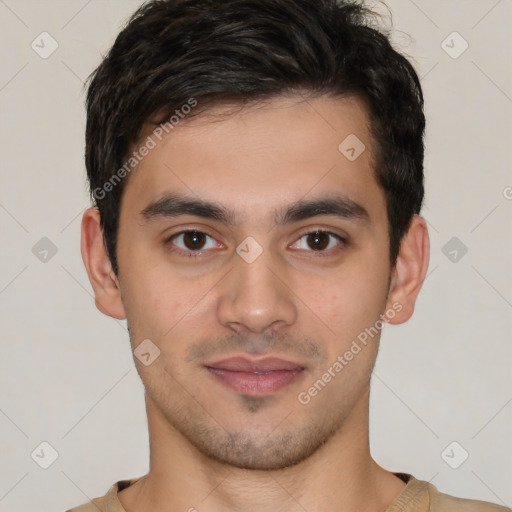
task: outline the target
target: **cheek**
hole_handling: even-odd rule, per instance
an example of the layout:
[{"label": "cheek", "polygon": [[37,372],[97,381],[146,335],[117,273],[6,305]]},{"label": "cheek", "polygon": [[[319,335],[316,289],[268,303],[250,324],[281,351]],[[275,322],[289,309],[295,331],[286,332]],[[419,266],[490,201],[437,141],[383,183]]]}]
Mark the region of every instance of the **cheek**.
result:
[{"label": "cheek", "polygon": [[173,283],[169,283],[166,279],[160,278],[142,265],[137,265],[136,259],[125,259],[122,269],[125,273],[121,277],[121,284],[122,298],[134,344],[141,337],[153,339],[157,339],[164,330],[163,324],[169,324],[173,316],[179,313],[180,299],[172,293]]},{"label": "cheek", "polygon": [[128,319],[131,323],[133,332],[137,331],[147,337],[159,339],[163,336],[185,315],[189,301],[183,290],[177,292],[173,283],[162,279],[141,278],[137,281],[130,283],[127,294],[129,298],[125,307]]},{"label": "cheek", "polygon": [[305,283],[304,292],[307,298],[305,302],[331,330],[338,334],[342,334],[343,338],[356,335],[358,331],[374,323],[385,307],[387,292],[387,275],[384,270],[374,267],[358,269],[353,267],[344,269],[339,272],[330,274],[328,279],[324,279],[321,283]]},{"label": "cheek", "polygon": [[160,341],[163,347],[167,346],[170,339],[174,339],[184,331],[190,336],[192,332],[196,334],[202,325],[215,309],[211,302],[211,296],[208,292],[215,282],[214,276],[209,276],[204,278],[188,279],[183,278],[178,271],[172,269],[167,266],[161,265],[144,269],[136,273],[129,274],[125,282],[125,289],[124,300],[126,313],[132,334]]}]

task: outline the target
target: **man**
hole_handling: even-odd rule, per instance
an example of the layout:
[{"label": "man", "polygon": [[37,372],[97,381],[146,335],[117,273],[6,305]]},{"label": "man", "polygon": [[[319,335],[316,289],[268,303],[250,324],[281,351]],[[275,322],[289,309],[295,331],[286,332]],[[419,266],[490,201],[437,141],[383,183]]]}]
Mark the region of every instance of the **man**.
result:
[{"label": "man", "polygon": [[401,324],[410,318],[428,266],[429,244],[426,222],[419,215],[423,197],[423,98],[417,75],[406,59],[393,50],[386,36],[373,27],[371,14],[359,4],[329,0],[165,0],[146,3],[130,20],[90,82],[87,105],[86,164],[95,206],[83,214],[81,251],[100,311],[117,319],[127,318],[135,362],[146,391],[151,458],[149,475],[115,483],[105,496],[72,510],[79,511],[318,511],[500,511],[504,507],[451,497],[411,475],[386,471],[372,459],[369,448],[368,421],[370,379],[384,322]]}]

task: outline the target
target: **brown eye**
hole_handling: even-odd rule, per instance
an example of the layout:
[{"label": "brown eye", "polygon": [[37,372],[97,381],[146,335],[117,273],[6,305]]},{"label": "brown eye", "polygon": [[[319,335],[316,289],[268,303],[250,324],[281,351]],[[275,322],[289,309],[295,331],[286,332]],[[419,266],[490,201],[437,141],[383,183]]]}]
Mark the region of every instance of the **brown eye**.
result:
[{"label": "brown eye", "polygon": [[318,230],[302,235],[291,247],[294,249],[298,249],[310,252],[327,253],[332,249],[338,248],[340,249],[347,244],[345,239],[338,235],[331,232]]},{"label": "brown eye", "polygon": [[187,231],[183,231],[172,236],[167,242],[170,243],[185,253],[191,254],[195,252],[199,254],[203,251],[219,248],[218,242],[211,236],[203,232],[195,230],[189,230]]},{"label": "brown eye", "polygon": [[322,232],[314,232],[307,235],[307,243],[310,248],[314,250],[324,250],[328,246],[330,241],[330,237],[328,233]]},{"label": "brown eye", "polygon": [[195,231],[191,231],[183,233],[183,242],[187,249],[194,250],[199,250],[203,248],[206,241],[206,234],[201,232]]}]

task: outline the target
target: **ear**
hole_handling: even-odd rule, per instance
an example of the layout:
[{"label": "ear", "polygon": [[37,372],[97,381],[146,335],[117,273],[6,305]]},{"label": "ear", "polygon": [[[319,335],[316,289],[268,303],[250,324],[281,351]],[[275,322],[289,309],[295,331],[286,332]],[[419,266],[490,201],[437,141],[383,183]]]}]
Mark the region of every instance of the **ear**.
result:
[{"label": "ear", "polygon": [[123,304],[122,303],[119,282],[113,270],[103,239],[103,233],[101,228],[99,211],[95,208],[90,208],[85,211],[82,219],[81,232],[81,253],[88,275],[89,279],[94,291],[96,307],[103,313],[109,316],[119,319],[123,319],[126,317]]},{"label": "ear", "polygon": [[[392,274],[391,282],[387,300],[386,310],[392,308],[396,313],[393,318],[387,318],[388,323],[399,324],[407,321],[413,315],[415,303],[428,269],[430,245],[426,221],[421,217],[415,214],[408,229],[402,240],[398,256]],[[397,307],[398,303],[402,308]]]}]

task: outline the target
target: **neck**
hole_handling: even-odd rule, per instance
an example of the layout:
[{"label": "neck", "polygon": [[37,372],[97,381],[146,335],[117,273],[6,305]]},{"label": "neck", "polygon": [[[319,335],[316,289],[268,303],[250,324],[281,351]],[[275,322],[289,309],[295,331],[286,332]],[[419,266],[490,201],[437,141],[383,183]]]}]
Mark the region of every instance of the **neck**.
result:
[{"label": "neck", "polygon": [[369,449],[368,422],[369,391],[362,396],[340,429],[319,449],[307,459],[291,467],[269,471],[239,469],[211,459],[200,452],[166,421],[152,401],[146,398],[150,441],[150,472],[137,482],[119,493],[119,499],[127,512],[138,512],[143,510],[207,512],[289,512],[301,510],[316,512],[331,510],[341,512],[385,510],[406,485],[394,475],[377,465],[371,457]]}]

